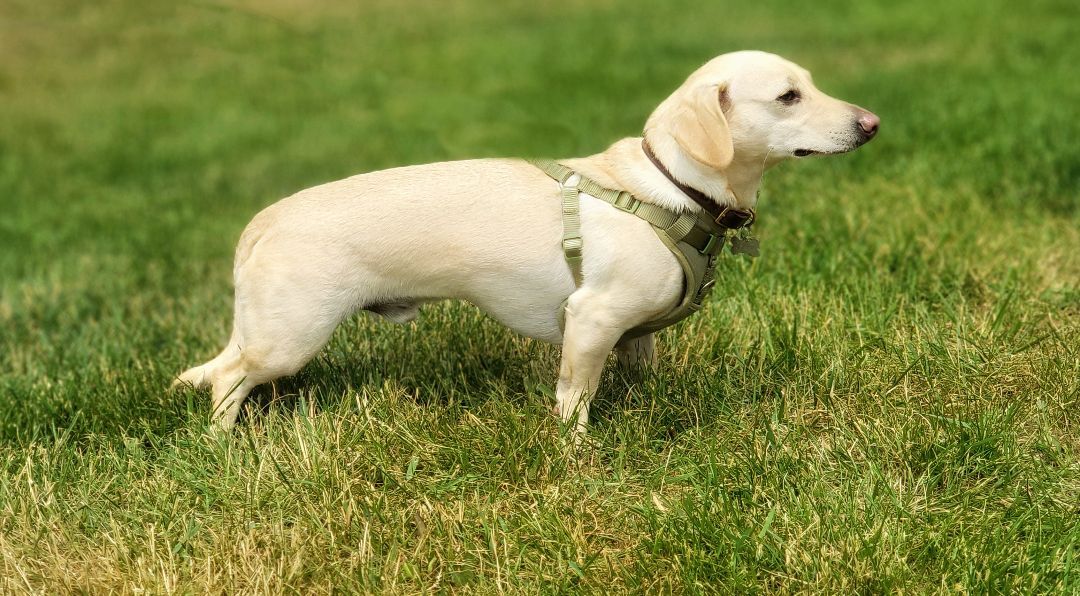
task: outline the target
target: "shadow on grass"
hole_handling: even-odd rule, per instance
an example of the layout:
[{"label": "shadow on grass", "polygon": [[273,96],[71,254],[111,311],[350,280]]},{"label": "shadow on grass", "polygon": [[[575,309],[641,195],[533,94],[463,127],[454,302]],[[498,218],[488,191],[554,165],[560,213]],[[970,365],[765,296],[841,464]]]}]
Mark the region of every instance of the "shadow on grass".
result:
[{"label": "shadow on grass", "polygon": [[[296,375],[254,389],[238,424],[278,411],[289,412],[307,408],[316,413],[335,409],[358,392],[393,392],[420,406],[454,415],[464,409],[478,411],[493,403],[504,404],[510,411],[534,410],[545,413],[553,406],[560,359],[559,347],[518,336],[469,305],[434,305],[416,323],[405,327],[375,324],[363,317],[345,322],[325,349]],[[801,363],[785,351],[785,362],[758,363],[734,359],[695,363],[678,368],[661,364],[655,369],[621,368],[611,358],[590,408],[590,428],[601,434],[637,417],[649,441],[668,441],[692,429],[708,426],[750,402],[768,399],[776,382],[729,373],[730,369],[749,370],[770,370],[781,376]],[[750,349],[748,359],[766,358],[759,351]],[[660,337],[660,349],[663,354],[666,338]]]}]

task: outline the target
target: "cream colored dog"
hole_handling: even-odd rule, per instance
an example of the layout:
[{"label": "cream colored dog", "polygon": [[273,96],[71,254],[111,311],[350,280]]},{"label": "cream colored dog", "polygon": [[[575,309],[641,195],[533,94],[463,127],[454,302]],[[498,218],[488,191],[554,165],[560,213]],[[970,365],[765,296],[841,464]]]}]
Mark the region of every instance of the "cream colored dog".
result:
[{"label": "cream colored dog", "polygon": [[[241,236],[234,261],[235,317],[231,338],[217,358],[182,373],[176,382],[212,388],[214,416],[221,427],[230,429],[252,387],[299,371],[326,343],[339,322],[358,310],[371,311],[398,323],[414,319],[422,302],[444,299],[468,300],[520,334],[563,345],[555,411],[583,431],[588,415],[588,398],[595,390],[607,357],[614,348],[622,361],[652,363],[655,357],[652,334],[619,344],[623,332],[667,313],[682,298],[683,269],[646,222],[585,194],[581,196],[581,231],[584,239],[583,282],[578,288],[560,246],[563,224],[557,182],[521,159],[483,159],[403,167],[369,173],[307,189],[267,207],[252,220]],[[678,181],[701,191],[721,205],[752,208],[764,169],[791,157],[852,151],[875,135],[880,120],[871,113],[816,90],[807,71],[773,54],[750,51],[721,55],[700,68],[650,115],[643,133],[658,159]],[[627,138],[594,156],[559,161],[608,188],[629,190],[637,199],[679,211],[700,209],[644,156],[640,138]]]}]

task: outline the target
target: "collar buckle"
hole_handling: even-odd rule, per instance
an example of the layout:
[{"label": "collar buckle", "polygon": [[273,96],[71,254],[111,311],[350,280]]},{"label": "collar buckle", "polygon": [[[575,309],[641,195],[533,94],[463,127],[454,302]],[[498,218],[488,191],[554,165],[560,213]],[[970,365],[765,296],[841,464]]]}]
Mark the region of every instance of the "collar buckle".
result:
[{"label": "collar buckle", "polygon": [[725,206],[715,218],[714,223],[722,227],[732,230],[751,226],[755,220],[756,214],[752,208],[744,210],[740,209],[735,209],[729,206]]}]

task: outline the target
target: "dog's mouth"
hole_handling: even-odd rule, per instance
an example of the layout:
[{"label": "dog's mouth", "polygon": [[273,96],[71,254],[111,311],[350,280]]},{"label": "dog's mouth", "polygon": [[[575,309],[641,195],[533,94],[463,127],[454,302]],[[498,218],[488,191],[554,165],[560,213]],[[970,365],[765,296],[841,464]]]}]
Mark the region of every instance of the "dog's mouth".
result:
[{"label": "dog's mouth", "polygon": [[793,155],[798,158],[813,156],[826,156],[843,154],[853,150],[859,146],[857,145],[853,147],[836,150],[824,151],[805,149],[798,149],[793,151]]}]

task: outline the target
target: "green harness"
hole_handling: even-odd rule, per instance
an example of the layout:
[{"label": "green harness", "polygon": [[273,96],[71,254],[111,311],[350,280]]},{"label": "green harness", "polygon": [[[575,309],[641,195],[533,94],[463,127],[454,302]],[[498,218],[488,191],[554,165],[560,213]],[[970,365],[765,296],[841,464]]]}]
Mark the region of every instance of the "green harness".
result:
[{"label": "green harness", "polygon": [[[683,295],[678,305],[660,318],[629,330],[623,336],[623,340],[639,337],[675,324],[700,310],[704,300],[710,293],[714,284],[715,259],[723,247],[730,229],[716,223],[705,211],[677,213],[650,203],[641,202],[628,192],[606,188],[566,167],[551,160],[528,160],[561,185],[563,223],[562,248],[577,285],[582,284],[582,255],[583,243],[580,230],[579,195],[584,193],[604,201],[618,209],[647,221],[661,240],[675,256],[683,270],[685,283]],[[576,173],[579,179],[573,184],[567,183]]]}]

